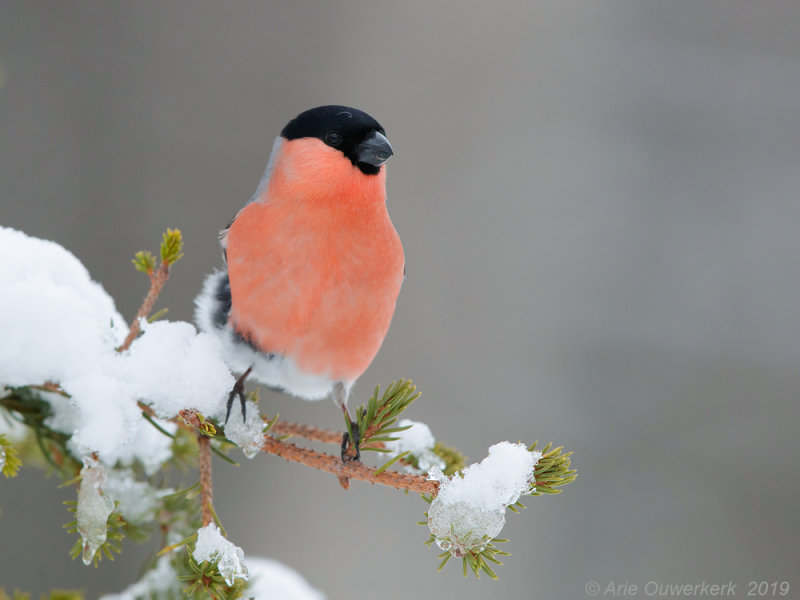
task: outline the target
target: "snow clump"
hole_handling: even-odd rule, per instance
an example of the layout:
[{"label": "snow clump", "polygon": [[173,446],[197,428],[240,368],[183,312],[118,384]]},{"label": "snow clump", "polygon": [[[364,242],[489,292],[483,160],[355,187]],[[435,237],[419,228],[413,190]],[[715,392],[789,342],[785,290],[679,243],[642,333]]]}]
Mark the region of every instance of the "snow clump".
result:
[{"label": "snow clump", "polygon": [[428,525],[439,547],[458,557],[471,553],[479,552],[500,533],[505,522],[505,507],[517,502],[521,495],[533,492],[534,469],[542,455],[537,451],[530,452],[525,445],[502,442],[490,447],[488,456],[482,462],[466,467],[460,476],[446,477],[438,466],[431,469],[428,479],[440,482],[437,496],[433,500],[428,511]]},{"label": "snow clump", "polygon": [[[46,425],[70,436],[68,448],[78,459],[96,455],[105,466],[141,464],[150,476],[171,456],[171,441],[143,418],[139,402],[149,405],[160,419],[172,419],[181,409],[194,409],[211,418],[224,416],[224,399],[235,381],[221,357],[219,344],[210,334],[198,333],[190,323],[161,321],[143,325],[143,333],[126,352],[116,352],[127,334],[127,328],[113,301],[75,256],[54,242],[33,238],[13,229],[0,227],[0,252],[14,259],[0,262],[0,380],[0,388],[55,383],[65,394],[41,393],[54,410]],[[175,425],[162,420],[158,424],[169,433],[175,432]]]},{"label": "snow clump", "polygon": [[386,442],[385,446],[388,451],[386,459],[391,459],[404,452],[408,452],[417,459],[418,469],[410,465],[405,465],[404,471],[414,473],[428,473],[434,465],[440,469],[445,469],[446,462],[433,451],[435,439],[430,429],[425,423],[413,421],[408,419],[403,419],[398,423],[399,427],[411,426],[408,429],[393,433],[392,437],[398,438],[393,441]]},{"label": "snow clump", "polygon": [[206,561],[217,564],[218,569],[228,586],[232,586],[236,578],[248,580],[248,571],[244,561],[244,554],[242,549],[223,537],[219,529],[214,523],[210,524],[198,530],[198,536],[193,556],[194,560],[198,563]]}]

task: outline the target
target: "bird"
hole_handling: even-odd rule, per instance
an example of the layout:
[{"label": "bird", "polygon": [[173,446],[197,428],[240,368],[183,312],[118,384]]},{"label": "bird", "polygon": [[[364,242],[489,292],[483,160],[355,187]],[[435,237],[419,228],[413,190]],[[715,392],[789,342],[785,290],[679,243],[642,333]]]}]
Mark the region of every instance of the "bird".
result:
[{"label": "bird", "polygon": [[[387,334],[406,272],[403,246],[386,208],[386,162],[394,153],[383,127],[367,113],[347,106],[327,105],[309,109],[289,121],[275,140],[266,169],[253,195],[220,233],[224,267],[208,275],[196,300],[195,321],[200,329],[220,339],[223,357],[232,372],[241,374],[228,397],[226,423],[236,396],[245,412],[244,385],[246,377],[305,400],[333,399],[355,430],[346,405],[352,386],[373,361]],[[349,440],[347,432],[342,443],[342,460],[358,460],[358,440]],[[355,453],[345,451],[349,441],[355,446]]]}]

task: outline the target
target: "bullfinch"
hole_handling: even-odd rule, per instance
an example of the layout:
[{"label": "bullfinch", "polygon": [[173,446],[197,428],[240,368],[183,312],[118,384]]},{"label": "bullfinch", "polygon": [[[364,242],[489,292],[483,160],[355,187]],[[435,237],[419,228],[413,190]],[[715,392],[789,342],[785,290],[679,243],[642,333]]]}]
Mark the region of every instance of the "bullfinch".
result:
[{"label": "bullfinch", "polygon": [[403,246],[386,210],[385,163],[394,153],[382,126],[367,113],[346,106],[323,106],[305,111],[289,122],[275,140],[267,167],[250,201],[237,213],[220,235],[225,268],[208,276],[196,301],[196,321],[200,329],[221,338],[225,358],[232,371],[242,374],[227,401],[228,418],[235,395],[239,397],[244,415],[243,381],[248,375],[261,383],[310,401],[331,397],[347,416],[346,404],[351,387],[375,357],[387,333],[405,273]]}]

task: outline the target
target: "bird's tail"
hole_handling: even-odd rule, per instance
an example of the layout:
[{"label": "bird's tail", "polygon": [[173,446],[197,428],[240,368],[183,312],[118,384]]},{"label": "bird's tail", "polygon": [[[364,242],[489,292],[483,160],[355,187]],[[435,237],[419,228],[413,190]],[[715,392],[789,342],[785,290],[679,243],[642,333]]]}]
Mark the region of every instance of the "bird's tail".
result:
[{"label": "bird's tail", "polygon": [[206,277],[201,292],[195,299],[195,321],[200,331],[212,332],[216,329],[222,329],[226,326],[231,308],[231,295],[229,279],[226,271],[215,271]]}]

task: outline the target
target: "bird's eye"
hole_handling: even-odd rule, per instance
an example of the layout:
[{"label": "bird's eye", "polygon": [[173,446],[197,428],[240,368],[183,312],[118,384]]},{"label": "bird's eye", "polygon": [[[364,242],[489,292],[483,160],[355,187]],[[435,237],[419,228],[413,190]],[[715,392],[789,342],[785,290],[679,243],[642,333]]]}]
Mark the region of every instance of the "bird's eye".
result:
[{"label": "bird's eye", "polygon": [[341,134],[335,131],[331,131],[326,134],[325,138],[325,142],[329,145],[334,147],[338,147],[342,142],[342,138]]}]

